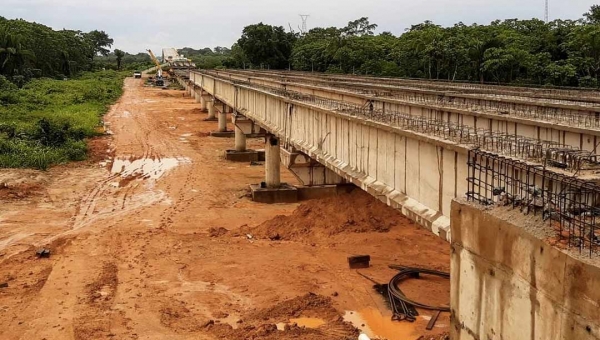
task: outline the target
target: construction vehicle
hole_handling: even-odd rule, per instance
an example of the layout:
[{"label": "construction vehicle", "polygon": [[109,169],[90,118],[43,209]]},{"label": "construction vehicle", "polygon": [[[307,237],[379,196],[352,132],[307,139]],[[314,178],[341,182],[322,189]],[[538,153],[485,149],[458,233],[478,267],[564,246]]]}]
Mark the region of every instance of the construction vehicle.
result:
[{"label": "construction vehicle", "polygon": [[147,51],[150,55],[152,60],[155,64],[157,68],[156,78],[155,76],[154,80],[154,84],[155,86],[159,86],[161,87],[165,85],[164,82],[163,73],[162,68],[160,63],[153,53],[149,48]]}]

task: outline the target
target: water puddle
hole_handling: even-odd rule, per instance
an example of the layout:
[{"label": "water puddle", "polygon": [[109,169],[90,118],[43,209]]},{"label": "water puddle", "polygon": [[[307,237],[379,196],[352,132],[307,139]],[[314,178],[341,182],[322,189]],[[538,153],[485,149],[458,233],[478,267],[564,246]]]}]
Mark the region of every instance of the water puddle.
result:
[{"label": "water puddle", "polygon": [[115,159],[112,165],[111,173],[116,174],[120,174],[122,178],[133,177],[144,179],[157,179],[163,176],[165,173],[181,164],[187,164],[191,163],[190,158],[143,158],[139,159]]},{"label": "water puddle", "polygon": [[423,334],[424,328],[423,324],[418,322],[407,322],[391,321],[391,315],[383,315],[378,309],[370,308],[359,312],[351,311],[345,311],[344,320],[351,323],[357,328],[372,339],[403,340],[416,340]]},{"label": "water puddle", "polygon": [[317,318],[309,318],[304,317],[300,318],[290,319],[288,323],[279,323],[276,325],[278,330],[282,331],[285,330],[285,326],[288,325],[295,324],[300,327],[304,327],[314,329],[318,328],[326,323],[323,319]]}]

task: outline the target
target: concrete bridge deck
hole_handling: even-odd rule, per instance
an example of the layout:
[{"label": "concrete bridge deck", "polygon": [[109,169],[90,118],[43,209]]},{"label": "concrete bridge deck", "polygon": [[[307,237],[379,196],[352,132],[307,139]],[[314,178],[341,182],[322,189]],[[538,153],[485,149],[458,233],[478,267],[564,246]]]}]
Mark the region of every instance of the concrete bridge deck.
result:
[{"label": "concrete bridge deck", "polygon": [[[591,128],[575,122],[582,115],[572,115],[571,110],[554,109],[552,117],[545,119],[531,114],[527,111],[502,113],[487,102],[483,102],[484,110],[479,110],[472,108],[465,109],[455,105],[442,104],[433,100],[427,102],[419,98],[415,100],[409,100],[389,99],[349,90],[317,85],[285,81],[262,77],[248,77],[237,72],[220,71],[213,74],[235,81],[245,82],[249,85],[261,85],[282,90],[293,91],[326,99],[347,102],[365,107],[372,103],[374,111],[387,116],[407,114],[426,118],[436,122],[445,122],[464,127],[470,127],[476,130],[480,130],[480,134],[487,131],[501,136],[505,139],[510,136],[548,142],[571,147],[592,152],[596,151],[600,129]],[[553,117],[571,119],[571,124],[557,124]]]},{"label": "concrete bridge deck", "polygon": [[[561,126],[543,127],[544,122],[531,120],[510,122],[513,133],[500,137],[492,126],[510,117],[496,113],[483,128],[470,128],[464,117],[472,117],[476,127],[483,117],[469,116],[470,111],[452,109],[450,113],[459,117],[458,123],[449,122],[440,114],[441,108],[403,102],[401,106],[392,99],[383,99],[329,87],[278,79],[278,75],[256,77],[240,71],[220,71],[216,72],[190,72],[190,91],[208,106],[221,103],[221,111],[233,111],[236,115],[245,117],[282,141],[282,147],[292,153],[300,152],[326,167],[344,180],[355,184],[392,206],[401,209],[403,213],[445,239],[450,240],[449,224],[450,204],[453,199],[463,197],[468,191],[469,168],[467,154],[474,147],[524,160],[535,166],[546,160],[549,151],[558,146],[577,151],[582,144],[593,151],[598,131],[584,127]],[[552,170],[566,176],[582,169],[566,168]],[[381,105],[370,110],[364,103],[372,100],[379,100]],[[595,160],[593,152],[586,152],[586,160]],[[554,142],[542,139],[542,135],[556,137]],[[540,133],[546,128],[550,133]],[[404,107],[404,114],[397,107]],[[529,149],[534,145],[537,151]]]},{"label": "concrete bridge deck", "polygon": [[469,94],[481,94],[504,95],[544,99],[571,101],[583,101],[593,103],[600,103],[600,93],[597,89],[575,88],[543,88],[527,86],[517,86],[495,85],[435,80],[396,78],[364,76],[354,75],[342,75],[292,71],[275,71],[253,70],[245,70],[245,72],[249,72],[257,75],[262,74],[271,75],[309,77],[332,81],[341,81],[382,84],[443,91],[452,91],[458,93]]}]

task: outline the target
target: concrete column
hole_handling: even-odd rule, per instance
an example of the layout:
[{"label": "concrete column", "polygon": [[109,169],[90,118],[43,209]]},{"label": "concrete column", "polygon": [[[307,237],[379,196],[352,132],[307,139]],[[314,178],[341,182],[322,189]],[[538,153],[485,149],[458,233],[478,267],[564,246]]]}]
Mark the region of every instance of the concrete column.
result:
[{"label": "concrete column", "polygon": [[200,93],[197,92],[199,91],[194,91],[196,103],[200,103],[201,99],[201,97],[202,97]]},{"label": "concrete column", "polygon": [[239,152],[243,152],[246,151],[246,136],[242,129],[240,128],[236,125],[235,128],[235,151]]},{"label": "concrete column", "polygon": [[200,97],[201,110],[202,112],[206,112],[207,110],[208,109],[206,96],[202,95]]},{"label": "concrete column", "polygon": [[221,132],[226,132],[227,130],[227,121],[226,117],[227,113],[226,113],[228,109],[226,105],[224,103],[222,109],[219,113],[218,118],[218,131]]},{"label": "concrete column", "polygon": [[215,117],[215,101],[213,100],[208,103],[208,115],[207,119],[214,119]]},{"label": "concrete column", "polygon": [[279,140],[276,136],[272,135],[267,135],[266,139],[265,152],[265,180],[267,188],[278,188],[281,186],[280,171],[280,147]]}]

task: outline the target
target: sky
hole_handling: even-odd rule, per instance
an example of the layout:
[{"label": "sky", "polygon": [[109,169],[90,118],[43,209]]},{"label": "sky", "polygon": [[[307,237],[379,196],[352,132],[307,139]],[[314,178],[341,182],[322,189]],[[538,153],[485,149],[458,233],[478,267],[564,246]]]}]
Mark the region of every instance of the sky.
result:
[{"label": "sky", "polygon": [[[301,24],[300,14],[309,14],[307,28],[332,26],[344,27],[349,21],[368,16],[370,21],[379,25],[377,32],[390,31],[398,36],[412,25],[428,20],[443,26],[451,26],[457,22],[487,24],[496,19],[518,19],[544,18],[544,0],[360,0],[179,0],[175,1],[131,0],[2,0],[3,6],[0,15],[9,19],[19,18],[40,23],[56,29],[71,29],[85,31],[102,30],[115,40],[113,47],[132,53],[145,52],[149,47],[158,55],[163,47],[189,47],[198,48],[221,46],[229,47],[240,37],[243,27],[260,22],[297,29]],[[549,19],[579,19],[597,0],[550,0]]]}]

